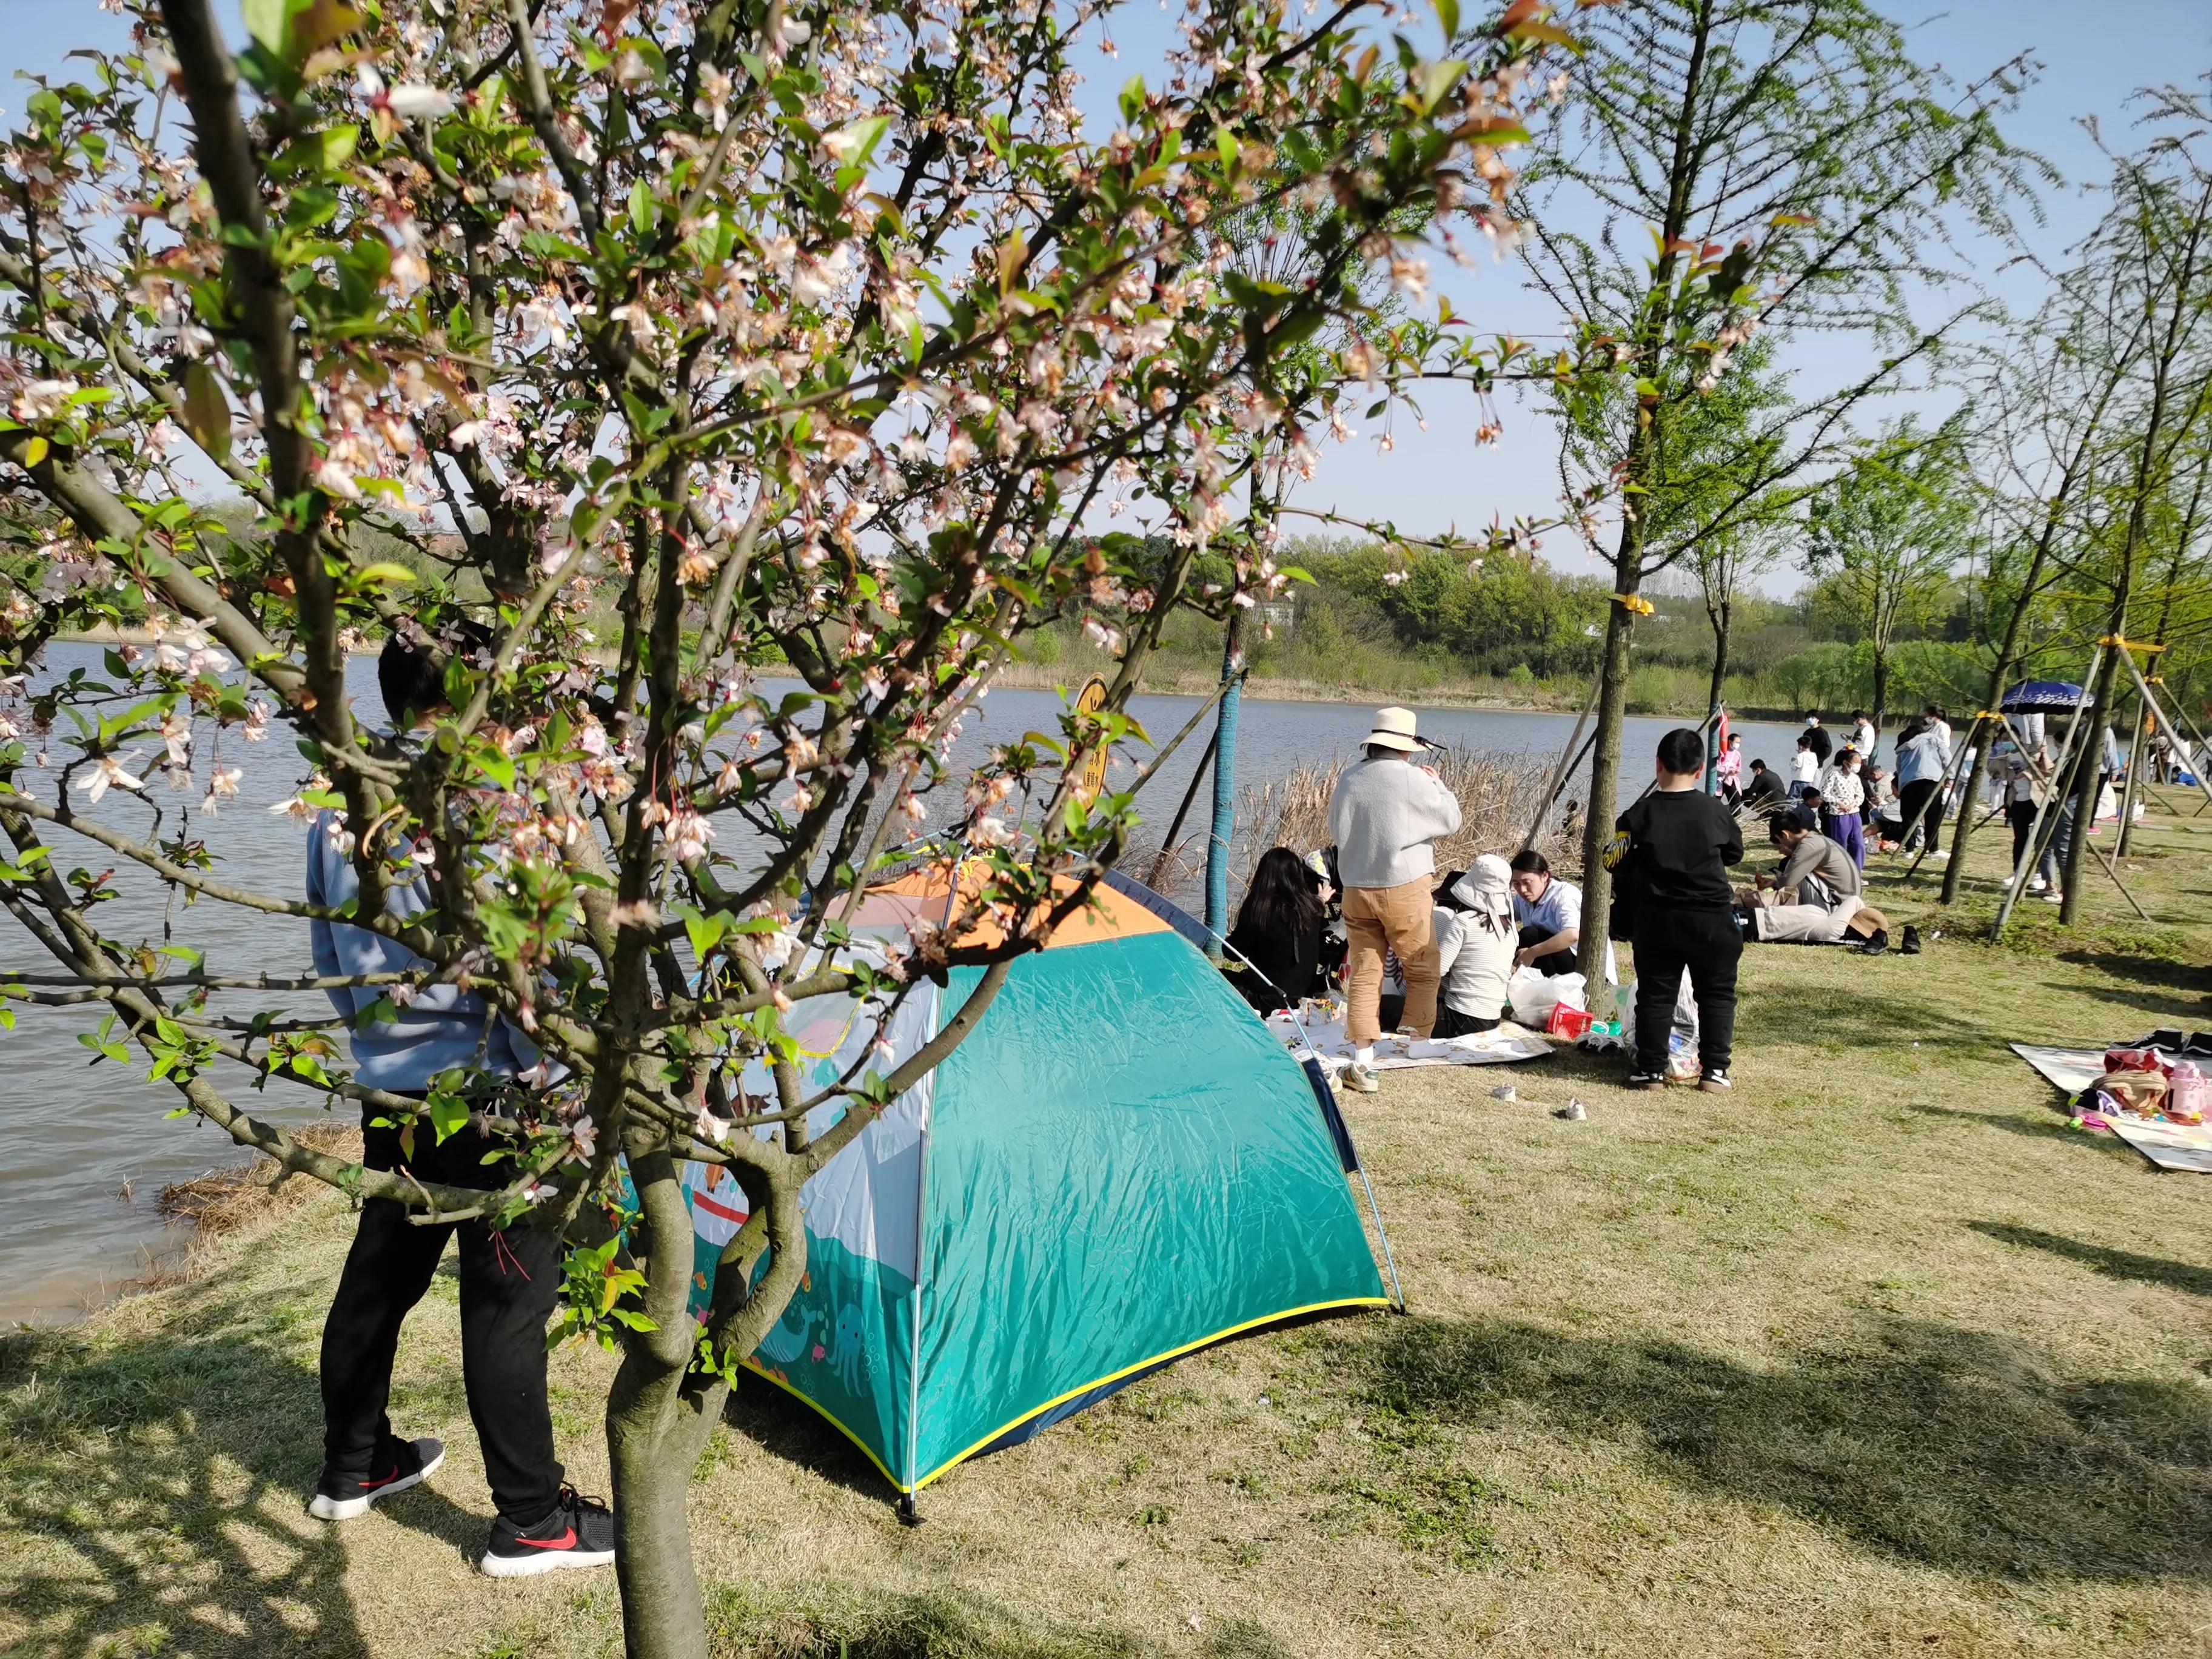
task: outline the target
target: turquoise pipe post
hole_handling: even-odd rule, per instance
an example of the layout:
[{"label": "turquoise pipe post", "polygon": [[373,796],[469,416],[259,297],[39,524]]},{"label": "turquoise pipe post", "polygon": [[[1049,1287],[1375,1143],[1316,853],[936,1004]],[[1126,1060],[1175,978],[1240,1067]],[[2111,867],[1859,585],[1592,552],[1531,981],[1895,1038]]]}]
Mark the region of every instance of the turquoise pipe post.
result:
[{"label": "turquoise pipe post", "polygon": [[1206,947],[1210,957],[1218,961],[1221,952],[1220,940],[1229,931],[1228,902],[1229,867],[1235,820],[1235,749],[1242,678],[1239,617],[1233,614],[1226,632],[1222,674],[1224,689],[1218,708],[1213,761],[1213,807],[1206,861],[1205,922],[1213,937]]}]

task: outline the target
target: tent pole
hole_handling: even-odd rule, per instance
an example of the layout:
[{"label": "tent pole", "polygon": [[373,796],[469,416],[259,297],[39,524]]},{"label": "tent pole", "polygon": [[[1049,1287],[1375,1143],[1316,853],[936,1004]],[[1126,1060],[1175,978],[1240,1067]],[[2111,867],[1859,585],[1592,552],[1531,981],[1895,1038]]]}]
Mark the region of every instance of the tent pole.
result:
[{"label": "tent pole", "polygon": [[1370,1180],[1362,1159],[1359,1167],[1359,1174],[1370,1212],[1375,1221],[1398,1311],[1402,1315],[1408,1312],[1395,1261],[1395,1256],[1376,1200]]},{"label": "tent pole", "polygon": [[1580,757],[1579,745],[1599,695],[1600,679],[1594,679],[1591,690],[1563,750],[1560,765],[1553,772],[1518,850],[1524,851],[1533,846],[1545,819]]},{"label": "tent pole", "polygon": [[[2030,836],[2015,866],[2013,879],[2004,892],[1990,936],[1991,944],[2000,941],[2025,885],[2028,872],[2034,868],[2054,834],[2059,819],[2057,791],[2046,791],[2046,799],[2038,810]],[[2083,717],[2090,713],[2085,694],[2084,703],[2076,707],[2075,720],[2059,762],[2054,768],[2054,777],[2063,778],[2075,757],[2077,746],[2092,723]],[[2094,683],[2106,647],[2100,643],[2094,648],[2084,686]],[[2086,827],[2076,823],[2075,834],[2086,834]]]}]

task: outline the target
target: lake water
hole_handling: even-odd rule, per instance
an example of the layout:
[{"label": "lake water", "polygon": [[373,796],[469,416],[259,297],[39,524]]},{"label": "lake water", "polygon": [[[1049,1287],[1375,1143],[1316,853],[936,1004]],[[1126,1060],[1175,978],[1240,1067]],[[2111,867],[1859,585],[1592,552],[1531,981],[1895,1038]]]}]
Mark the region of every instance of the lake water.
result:
[{"label": "lake water", "polygon": [[[17,1029],[0,1034],[0,1321],[64,1319],[138,1274],[182,1240],[155,1209],[161,1187],[244,1157],[226,1134],[198,1119],[167,1119],[179,1096],[109,1062],[94,1066],[76,1036],[99,1026],[101,1012],[16,1006]],[[221,874],[240,885],[279,896],[299,891],[305,830],[265,809],[292,793],[307,769],[281,726],[259,745],[226,738],[220,761],[246,769],[239,796],[213,824],[194,824],[222,854]],[[126,871],[117,880],[127,897],[100,908],[104,932],[161,943],[166,923],[178,941],[202,949],[214,974],[302,973],[312,970],[305,923],[208,902],[186,910]],[[1370,706],[1244,701],[1235,769],[1239,786],[1259,783],[1297,764],[1351,755],[1369,728]],[[1421,709],[1421,733],[1451,746],[1557,757],[1574,723],[1571,714]],[[987,697],[955,751],[973,764],[988,745],[1050,724],[1059,702],[1052,692],[1002,689]],[[1207,727],[1201,726],[1147,787],[1146,819],[1164,827],[1203,752]],[[280,1083],[259,1097],[234,1091],[230,1097],[273,1121],[297,1125],[323,1115],[309,1092]],[[1167,742],[1200,705],[1197,699],[1145,696],[1132,708],[1157,740]],[[1631,720],[1624,738],[1630,794],[1641,787],[1656,738],[1676,720]],[[33,974],[53,967],[11,919],[0,918],[0,963]],[[1794,728],[1744,726],[1746,751],[1782,766],[1794,742]],[[113,789],[98,808],[100,817],[140,833],[149,822],[147,805]],[[96,844],[64,836],[57,865],[100,872],[116,861]],[[349,675],[363,718],[382,720],[371,658],[355,659]],[[53,647],[48,669],[101,671],[99,647]],[[157,781],[147,795],[165,814],[165,835],[200,791],[169,793]],[[1202,827],[1208,800],[1194,806],[1193,823]],[[33,787],[51,798],[52,781],[33,777]],[[303,1012],[324,1012],[317,998],[301,1002]],[[197,755],[203,780],[210,755]]]}]

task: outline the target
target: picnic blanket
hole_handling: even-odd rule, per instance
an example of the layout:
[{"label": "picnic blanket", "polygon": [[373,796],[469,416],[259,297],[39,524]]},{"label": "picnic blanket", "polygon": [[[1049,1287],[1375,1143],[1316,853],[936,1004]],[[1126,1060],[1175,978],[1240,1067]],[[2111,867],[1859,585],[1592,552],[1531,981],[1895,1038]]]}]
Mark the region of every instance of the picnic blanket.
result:
[{"label": "picnic blanket", "polygon": [[[1377,1070],[1431,1066],[1463,1066],[1510,1063],[1545,1057],[1552,1053],[1552,1044],[1525,1028],[1508,1020],[1492,1031],[1449,1039],[1418,1039],[1385,1035],[1374,1046]],[[1346,1038],[1343,1018],[1310,1015],[1300,1020],[1284,1012],[1267,1017],[1268,1027],[1297,1059],[1316,1058],[1332,1075],[1352,1062],[1352,1046]]]},{"label": "picnic blanket", "polygon": [[[2160,1169],[2212,1174],[2212,1124],[2193,1125],[2142,1119],[2118,1111],[2097,1114],[2095,1119]],[[2009,1046],[2040,1075],[2072,1098],[2094,1085],[2105,1074],[2105,1049],[2074,1049],[2013,1042]]]}]

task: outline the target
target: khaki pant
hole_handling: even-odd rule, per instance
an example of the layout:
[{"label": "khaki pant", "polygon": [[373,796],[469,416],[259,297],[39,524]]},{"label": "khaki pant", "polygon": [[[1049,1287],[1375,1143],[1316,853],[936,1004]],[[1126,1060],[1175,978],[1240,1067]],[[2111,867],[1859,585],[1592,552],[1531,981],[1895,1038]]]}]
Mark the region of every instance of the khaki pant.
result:
[{"label": "khaki pant", "polygon": [[1386,946],[1396,952],[1405,970],[1407,994],[1402,1024],[1425,1038],[1430,1035],[1436,1021],[1438,984],[1438,954],[1433,934],[1433,900],[1430,878],[1424,877],[1389,889],[1346,888],[1342,906],[1348,936],[1346,1036],[1353,1045],[1372,1044],[1380,1035],[1379,1008]]}]

